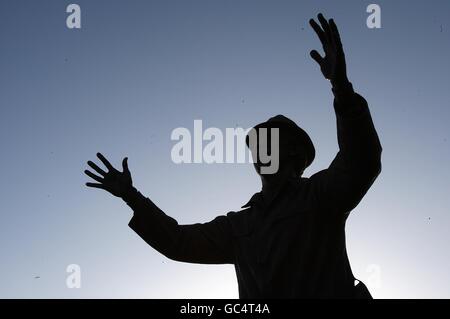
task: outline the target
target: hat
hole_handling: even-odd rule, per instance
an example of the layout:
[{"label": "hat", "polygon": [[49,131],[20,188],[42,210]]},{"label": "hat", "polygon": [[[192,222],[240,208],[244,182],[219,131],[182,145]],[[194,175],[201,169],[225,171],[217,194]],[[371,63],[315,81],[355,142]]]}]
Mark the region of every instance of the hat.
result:
[{"label": "hat", "polygon": [[[303,148],[305,150],[306,160],[307,160],[305,168],[309,166],[313,161],[315,157],[315,149],[313,144],[308,134],[293,121],[290,119],[282,115],[277,115],[264,122],[257,125],[253,128],[257,133],[259,128],[273,128],[288,129],[293,141]],[[249,136],[247,133],[246,142],[247,146],[249,146]]]}]

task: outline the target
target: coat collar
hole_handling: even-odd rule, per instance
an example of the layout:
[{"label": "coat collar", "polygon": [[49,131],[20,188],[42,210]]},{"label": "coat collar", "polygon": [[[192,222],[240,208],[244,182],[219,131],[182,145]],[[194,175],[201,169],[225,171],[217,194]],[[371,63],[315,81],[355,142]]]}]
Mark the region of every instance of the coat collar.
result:
[{"label": "coat collar", "polygon": [[[301,179],[291,178],[293,179],[288,179],[285,184],[278,190],[276,195],[273,197],[272,202],[279,196],[281,192],[287,189],[290,190],[294,189],[294,187],[300,183],[302,179]],[[254,204],[264,204],[263,202],[262,191],[255,193],[245,205],[241,206],[241,208],[248,208],[254,206]]]},{"label": "coat collar", "polygon": [[252,205],[259,201],[262,201],[262,192],[257,192],[259,193],[255,193],[246,204],[241,207],[242,208],[248,208],[254,206]]}]

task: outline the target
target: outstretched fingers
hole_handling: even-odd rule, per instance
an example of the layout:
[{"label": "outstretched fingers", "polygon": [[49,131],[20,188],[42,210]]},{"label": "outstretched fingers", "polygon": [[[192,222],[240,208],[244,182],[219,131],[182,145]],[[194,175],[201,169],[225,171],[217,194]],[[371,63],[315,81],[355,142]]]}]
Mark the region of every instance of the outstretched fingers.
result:
[{"label": "outstretched fingers", "polygon": [[332,40],[331,32],[330,27],[327,21],[321,13],[318,14],[318,19],[321,25],[324,32],[326,38],[328,42],[331,42]]},{"label": "outstretched fingers", "polygon": [[88,161],[87,164],[99,174],[103,176],[106,176],[107,173],[102,169],[96,165],[96,164],[91,161]]},{"label": "outstretched fingers", "polygon": [[314,19],[310,19],[309,23],[319,38],[323,46],[325,47],[326,41],[326,37],[324,32],[320,26],[317,23]]},{"label": "outstretched fingers", "polygon": [[108,170],[113,171],[114,169],[114,168],[111,164],[101,153],[97,153],[97,156],[105,166]]},{"label": "outstretched fingers", "polygon": [[129,173],[128,163],[128,159],[129,158],[125,157],[122,162],[123,172],[125,173]]},{"label": "outstretched fingers", "polygon": [[333,19],[330,19],[329,26],[330,24],[330,30],[331,30],[334,42],[337,46],[337,47],[341,48],[342,46],[342,44],[339,32],[337,27]]},{"label": "outstretched fingers", "polygon": [[320,65],[321,65],[323,61],[323,57],[317,52],[319,51],[313,50],[310,53],[311,57]]},{"label": "outstretched fingers", "polygon": [[94,188],[102,189],[106,190],[103,184],[97,183],[88,183],[90,182],[86,183],[86,186]]},{"label": "outstretched fingers", "polygon": [[84,173],[91,178],[96,181],[100,183],[104,182],[103,181],[103,178],[100,177],[96,175],[88,170],[85,170]]}]

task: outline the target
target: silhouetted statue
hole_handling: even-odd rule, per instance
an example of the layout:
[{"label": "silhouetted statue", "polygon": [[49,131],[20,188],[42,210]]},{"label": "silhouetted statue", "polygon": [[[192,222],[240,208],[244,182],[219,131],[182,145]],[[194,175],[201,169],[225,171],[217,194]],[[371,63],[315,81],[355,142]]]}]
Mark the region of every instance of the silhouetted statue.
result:
[{"label": "silhouetted statue", "polygon": [[99,152],[98,157],[107,168],[107,173],[91,161],[87,162],[99,175],[86,170],[85,173],[99,183],[86,183],[91,187],[101,188],[124,200],[135,213],[128,225],[151,246],[170,259],[183,262],[209,264],[234,264],[238,281],[240,298],[372,298],[362,281],[356,285],[347,257],[345,238],[345,223],[350,211],[356,207],[381,171],[381,146],[371,118],[367,103],[361,96],[355,93],[347,77],[345,57],[337,27],[332,19],[328,21],[319,13],[318,18],[320,25],[311,18],[310,23],[323,45],[325,58],[313,49],[311,56],[319,65],[324,77],[331,82],[334,95],[334,107],[336,114],[339,152],[329,167],[308,178],[301,177],[305,168],[311,164],[315,155],[314,147],[308,135],[292,121],[281,115],[272,118],[256,127],[279,128],[279,170],[274,174],[261,174],[262,161],[256,160],[255,167],[262,180],[262,190],[254,195],[241,211],[219,216],[207,223],[188,225],[179,225],[176,220],[168,216],[149,199],[140,194],[132,185],[132,180],[126,157],[123,161],[123,172],[118,172]]}]

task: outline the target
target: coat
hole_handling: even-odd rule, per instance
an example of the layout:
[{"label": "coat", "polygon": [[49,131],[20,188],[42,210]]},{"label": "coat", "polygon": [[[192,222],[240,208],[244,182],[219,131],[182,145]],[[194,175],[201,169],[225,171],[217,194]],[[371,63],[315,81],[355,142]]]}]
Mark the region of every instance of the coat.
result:
[{"label": "coat", "polygon": [[207,264],[234,264],[241,298],[370,298],[370,294],[362,283],[356,286],[347,255],[345,237],[345,224],[351,210],[356,207],[381,171],[381,146],[365,99],[358,95],[350,84],[342,90],[334,89],[334,107],[336,114],[339,151],[330,166],[308,178],[301,178],[289,180],[270,203],[265,203],[260,193],[256,193],[240,211],[229,212],[208,222],[180,226],[176,220],[168,216],[151,201],[133,188],[124,198],[134,213],[129,225],[139,236],[155,249],[172,260],[183,262]]}]

